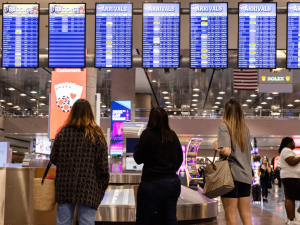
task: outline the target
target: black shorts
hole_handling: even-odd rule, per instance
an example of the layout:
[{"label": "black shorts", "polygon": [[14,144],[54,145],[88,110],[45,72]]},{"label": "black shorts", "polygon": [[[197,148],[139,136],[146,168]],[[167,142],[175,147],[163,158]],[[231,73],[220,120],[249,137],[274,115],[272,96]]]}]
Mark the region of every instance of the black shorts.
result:
[{"label": "black shorts", "polygon": [[250,197],[251,189],[251,184],[249,184],[237,181],[234,181],[235,188],[233,190],[226,194],[221,196],[221,198],[235,198]]},{"label": "black shorts", "polygon": [[281,179],[284,187],[285,198],[291,200],[300,200],[300,179],[298,178],[283,178]]}]

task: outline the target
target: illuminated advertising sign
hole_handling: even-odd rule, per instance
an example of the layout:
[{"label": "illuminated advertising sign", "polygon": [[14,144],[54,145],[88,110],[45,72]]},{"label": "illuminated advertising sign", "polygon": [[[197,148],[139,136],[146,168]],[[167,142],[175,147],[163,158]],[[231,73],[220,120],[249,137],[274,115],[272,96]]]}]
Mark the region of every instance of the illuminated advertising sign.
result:
[{"label": "illuminated advertising sign", "polygon": [[64,4],[54,3],[49,5],[49,68],[75,68],[73,67],[81,68],[85,68],[85,56],[86,52],[85,43],[86,17],[85,13],[86,3],[76,3]]},{"label": "illuminated advertising sign", "polygon": [[111,104],[111,135],[110,154],[113,155],[122,155],[123,153],[123,132],[124,122],[126,121],[130,121],[131,119],[131,101],[112,101]]},{"label": "illuminated advertising sign", "polygon": [[261,93],[269,93],[273,92],[286,93],[292,93],[293,91],[293,72],[288,70],[283,70],[282,72],[278,73],[273,73],[267,70],[259,70],[259,80],[258,84],[260,94]]},{"label": "illuminated advertising sign", "polygon": [[35,150],[36,153],[47,154],[49,154],[50,156],[51,150],[51,142],[48,137],[40,137],[36,139],[36,143]]},{"label": "illuminated advertising sign", "polygon": [[67,120],[71,109],[74,103],[79,99],[86,99],[86,95],[87,75],[86,68],[82,71],[79,69],[57,69],[54,71],[52,71],[51,86],[51,97],[50,108],[49,139],[55,139],[56,134],[58,133]]},{"label": "illuminated advertising sign", "polygon": [[39,67],[39,3],[31,4],[16,4],[10,3],[8,4],[3,4],[2,37],[2,67],[11,68],[9,67],[16,68],[14,67],[24,68],[24,67],[28,68],[32,67],[35,68]]}]

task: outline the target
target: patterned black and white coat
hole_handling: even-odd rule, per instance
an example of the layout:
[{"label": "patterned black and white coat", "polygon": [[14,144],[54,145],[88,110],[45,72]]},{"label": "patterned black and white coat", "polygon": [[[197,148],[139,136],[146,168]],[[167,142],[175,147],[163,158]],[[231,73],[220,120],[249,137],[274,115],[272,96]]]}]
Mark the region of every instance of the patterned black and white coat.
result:
[{"label": "patterned black and white coat", "polygon": [[106,190],[109,184],[108,150],[106,141],[102,142],[97,136],[95,144],[92,144],[89,140],[85,138],[85,131],[79,131],[73,128],[65,127],[57,134],[51,152],[50,159],[53,164],[56,165],[56,180],[55,184],[56,198],[56,203],[69,203],[86,205],[96,209],[98,208],[104,196]]}]

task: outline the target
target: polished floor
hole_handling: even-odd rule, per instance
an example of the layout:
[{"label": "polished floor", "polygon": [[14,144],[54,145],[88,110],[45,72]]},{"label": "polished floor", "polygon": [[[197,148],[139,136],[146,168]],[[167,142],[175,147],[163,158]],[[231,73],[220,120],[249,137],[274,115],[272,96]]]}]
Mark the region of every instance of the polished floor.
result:
[{"label": "polished floor", "polygon": [[[284,195],[283,188],[277,188],[279,187],[275,184],[271,192],[268,197],[268,203],[251,203],[250,208],[252,220],[253,225],[284,225],[285,217],[286,219],[286,214],[283,201],[284,199]],[[217,221],[210,223],[206,224],[209,225],[224,225],[226,224],[225,219],[225,215],[221,204],[220,202],[219,214],[217,218]],[[241,225],[243,224],[238,214],[237,223],[237,224]],[[299,203],[296,204],[299,205]]]}]

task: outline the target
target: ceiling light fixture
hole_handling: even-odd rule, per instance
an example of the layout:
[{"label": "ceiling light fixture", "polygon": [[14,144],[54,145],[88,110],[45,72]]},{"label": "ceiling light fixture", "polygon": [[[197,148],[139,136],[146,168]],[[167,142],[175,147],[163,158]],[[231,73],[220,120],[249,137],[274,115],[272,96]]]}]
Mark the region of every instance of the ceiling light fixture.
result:
[{"label": "ceiling light fixture", "polygon": [[166,107],[170,108],[173,107],[169,105]]},{"label": "ceiling light fixture", "polygon": [[106,105],[102,105],[102,108],[106,108]]},{"label": "ceiling light fixture", "polygon": [[197,106],[197,104],[192,104],[192,106]]},{"label": "ceiling light fixture", "polygon": [[197,109],[199,108],[195,108],[193,109]]},{"label": "ceiling light fixture", "polygon": [[257,106],[258,109],[261,109],[263,107],[261,106]]},{"label": "ceiling light fixture", "polygon": [[200,89],[198,88],[194,88],[193,91],[200,91]]},{"label": "ceiling light fixture", "polygon": [[169,99],[169,97],[164,97],[164,99]]},{"label": "ceiling light fixture", "polygon": [[263,102],[260,104],[265,105],[267,104],[267,102]]},{"label": "ceiling light fixture", "polygon": [[190,111],[195,111],[193,109]]},{"label": "ceiling light fixture", "polygon": [[300,102],[300,100],[296,100],[293,102]]},{"label": "ceiling light fixture", "polygon": [[272,97],[268,97],[265,99],[269,100],[274,99]]},{"label": "ceiling light fixture", "polygon": [[148,72],[153,72],[153,70],[149,69]]},{"label": "ceiling light fixture", "polygon": [[31,91],[30,93],[34,94],[38,93],[36,91]]},{"label": "ceiling light fixture", "polygon": [[39,97],[42,99],[43,99],[47,98],[44,96]]},{"label": "ceiling light fixture", "polygon": [[51,80],[47,81],[50,82],[51,82]]},{"label": "ceiling light fixture", "polygon": [[244,107],[245,107],[249,106],[246,104],[241,105]]},{"label": "ceiling light fixture", "polygon": [[32,99],[34,98],[30,99],[32,101],[36,101],[36,99]]},{"label": "ceiling light fixture", "polygon": [[111,72],[111,70],[107,70],[107,72]]},{"label": "ceiling light fixture", "polygon": [[40,103],[41,106],[46,105],[44,103]]},{"label": "ceiling light fixture", "polygon": [[219,102],[215,102],[215,104],[222,104]]},{"label": "ceiling light fixture", "polygon": [[27,95],[23,93],[19,95],[23,97]]},{"label": "ceiling light fixture", "polygon": [[162,94],[168,94],[168,92],[167,91],[163,91]]},{"label": "ceiling light fixture", "polygon": [[0,100],[0,102],[5,102],[5,100]]},{"label": "ceiling light fixture", "polygon": [[15,106],[12,108],[19,108],[19,106]]},{"label": "ceiling light fixture", "polygon": [[194,97],[198,97],[200,95],[196,94],[193,94]]},{"label": "ceiling light fixture", "polygon": [[191,100],[194,102],[195,102],[199,101],[196,99]]},{"label": "ceiling light fixture", "polygon": [[280,93],[276,92],[271,93],[274,95],[278,95]]},{"label": "ceiling light fixture", "polygon": [[253,97],[257,97],[257,95],[256,94],[252,94],[249,96]]},{"label": "ceiling light fixture", "polygon": [[152,80],[153,84],[154,83],[158,82],[156,80]]},{"label": "ceiling light fixture", "polygon": [[7,103],[7,105],[13,105],[13,103]]},{"label": "ceiling light fixture", "polygon": [[218,108],[218,106],[213,106],[213,108]]},{"label": "ceiling light fixture", "polygon": [[164,103],[169,104],[171,103],[168,101]]},{"label": "ceiling light fixture", "polygon": [[218,101],[219,100],[223,99],[223,97],[217,97]]},{"label": "ceiling light fixture", "polygon": [[246,102],[253,102],[251,101],[253,100],[250,99],[246,100]]},{"label": "ceiling light fixture", "polygon": [[293,107],[293,105],[291,104],[289,104],[288,107]]},{"label": "ceiling light fixture", "polygon": [[220,91],[222,92],[220,92],[218,93],[222,95],[226,93],[224,91]]},{"label": "ceiling light fixture", "polygon": [[9,91],[14,91],[16,89],[12,88],[8,88]]}]

